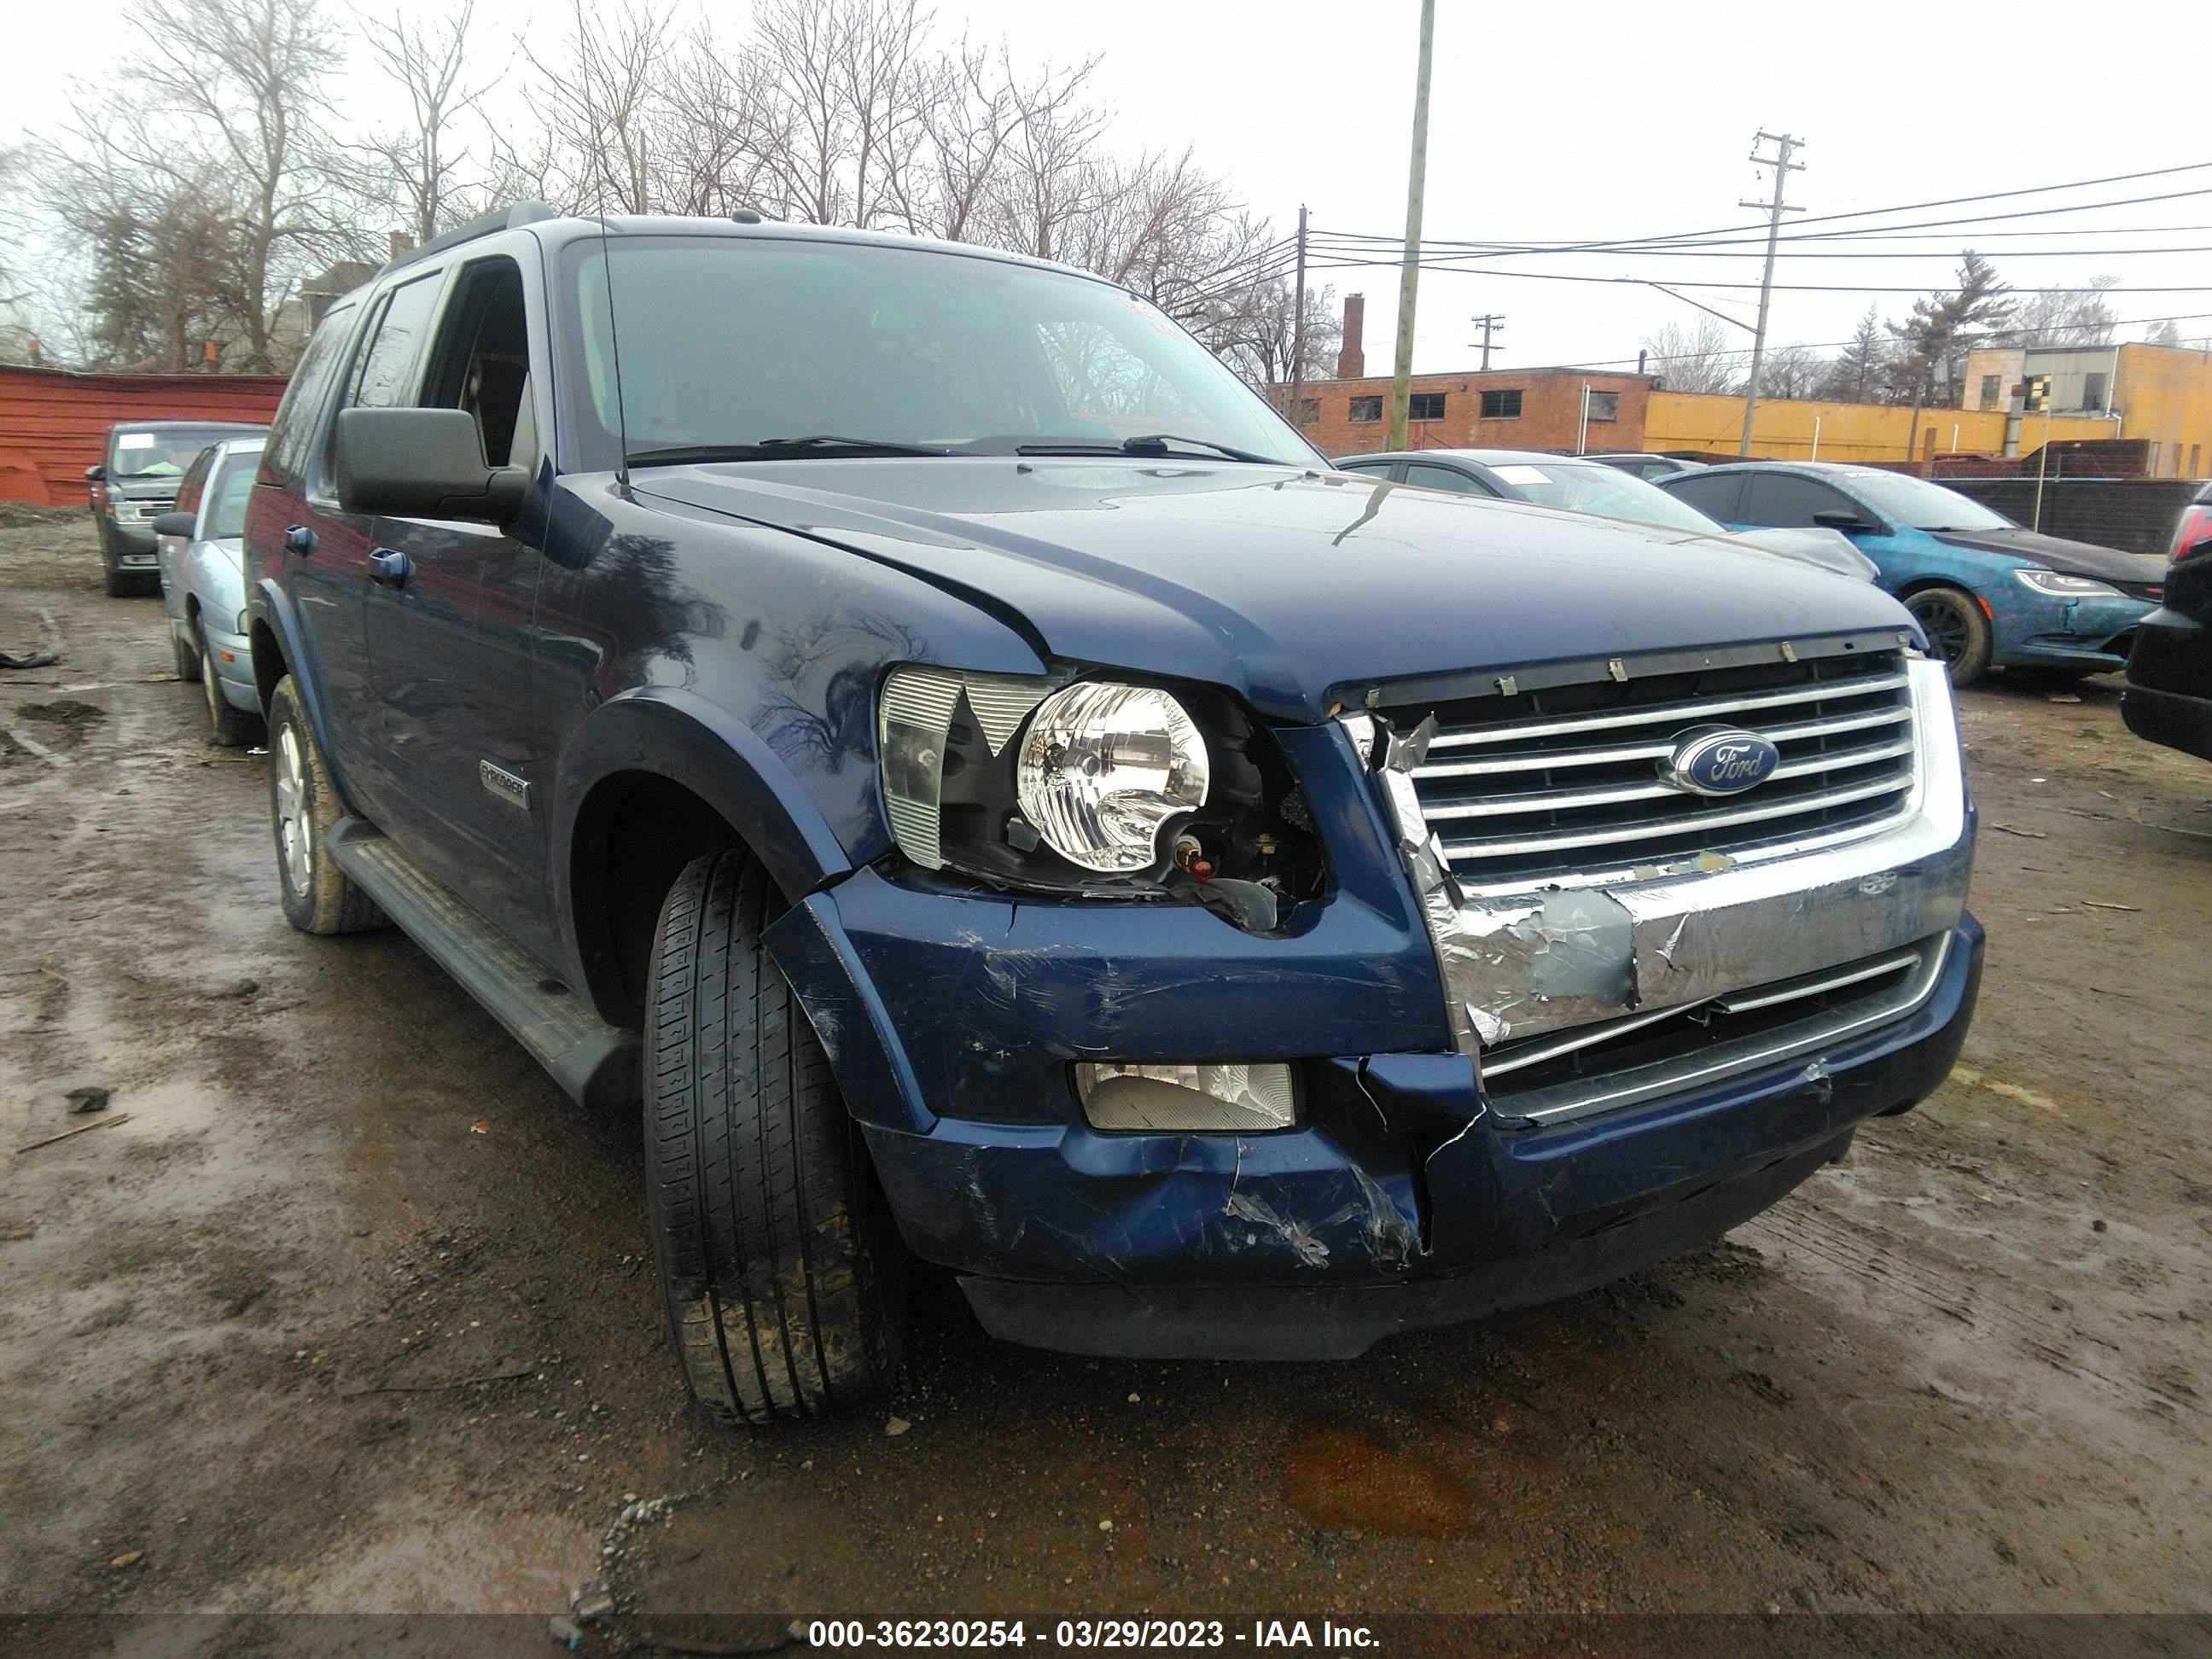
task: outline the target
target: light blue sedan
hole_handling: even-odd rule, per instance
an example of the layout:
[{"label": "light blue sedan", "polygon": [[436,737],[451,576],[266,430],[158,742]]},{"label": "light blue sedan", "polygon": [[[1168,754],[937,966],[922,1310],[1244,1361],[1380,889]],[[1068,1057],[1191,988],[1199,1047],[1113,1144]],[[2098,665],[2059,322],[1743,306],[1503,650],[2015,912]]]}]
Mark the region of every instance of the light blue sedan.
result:
[{"label": "light blue sedan", "polygon": [[236,748],[259,738],[263,727],[244,616],[246,587],[242,538],[247,505],[264,447],[263,434],[215,442],[201,451],[180,481],[175,509],[155,520],[158,569],[179,678],[204,686],[213,743]]}]

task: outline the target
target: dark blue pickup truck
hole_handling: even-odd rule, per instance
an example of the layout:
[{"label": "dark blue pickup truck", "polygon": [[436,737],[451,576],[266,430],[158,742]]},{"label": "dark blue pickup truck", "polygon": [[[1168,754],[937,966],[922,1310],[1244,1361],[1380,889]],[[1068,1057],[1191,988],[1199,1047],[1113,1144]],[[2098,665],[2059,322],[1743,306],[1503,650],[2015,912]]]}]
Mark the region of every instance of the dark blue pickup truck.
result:
[{"label": "dark blue pickup truck", "polygon": [[526,205],[437,239],[331,307],[278,414],[249,515],[252,665],[270,730],[270,791],[286,914],[310,933],[401,926],[586,1103],[642,1102],[653,1232],[678,1348],[694,1394],[717,1415],[759,1422],[856,1401],[891,1374],[910,1275],[949,1268],[987,1329],[1016,1341],[1119,1356],[1352,1357],[1386,1334],[1576,1291],[1722,1234],[1844,1152],[1861,1121],[1921,1100],[1952,1065],[1974,1004],[1982,936],[1965,908],[1973,830],[1949,687],[1905,611],[1872,587],[1721,543],[1339,474],[1152,303],[1105,282],[1032,260],[882,235],[729,220],[567,220]]}]

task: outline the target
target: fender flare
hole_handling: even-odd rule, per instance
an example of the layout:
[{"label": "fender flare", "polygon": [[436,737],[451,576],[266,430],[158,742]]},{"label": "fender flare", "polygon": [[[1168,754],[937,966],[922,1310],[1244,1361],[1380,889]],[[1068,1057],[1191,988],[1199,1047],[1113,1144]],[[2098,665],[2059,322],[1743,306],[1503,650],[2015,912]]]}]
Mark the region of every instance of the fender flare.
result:
[{"label": "fender flare", "polygon": [[554,780],[552,883],[564,908],[573,891],[574,830],[581,808],[593,789],[617,773],[642,773],[666,779],[702,799],[732,826],[793,902],[851,872],[852,864],[830,823],[791,770],[757,734],[704,697],[679,687],[651,684],[625,692],[594,709],[563,746]]},{"label": "fender flare", "polygon": [[349,815],[359,816],[358,808],[331,730],[329,704],[323,690],[309,634],[301,625],[292,601],[276,581],[264,577],[255,581],[246,592],[249,630],[254,623],[266,624],[274,638],[283,673],[293,679],[341,803]]}]

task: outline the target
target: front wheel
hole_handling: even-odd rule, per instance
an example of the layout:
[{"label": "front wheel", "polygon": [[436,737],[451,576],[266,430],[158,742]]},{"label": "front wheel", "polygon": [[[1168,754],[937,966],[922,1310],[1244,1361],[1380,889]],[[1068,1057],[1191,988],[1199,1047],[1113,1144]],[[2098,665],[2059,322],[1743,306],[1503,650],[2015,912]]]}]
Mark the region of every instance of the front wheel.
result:
[{"label": "front wheel", "polygon": [[328,834],[344,815],[294,680],[289,675],[279,681],[270,698],[268,714],[270,798],[284,912],[289,921],[298,930],[316,935],[361,931],[386,925],[386,918],[369,896],[349,879],[328,850]]},{"label": "front wheel", "polygon": [[1904,603],[1929,639],[1931,653],[1946,665],[1952,685],[1963,688],[1978,679],[1989,668],[1993,645],[1990,623],[1978,600],[1960,589],[1945,586],[1924,589],[1909,595]]},{"label": "front wheel", "polygon": [[815,1032],[761,939],[782,903],[762,865],[739,851],[702,856],[685,869],[665,900],[653,942],[645,1042],[645,1139],[653,1235],[676,1349],[695,1398],[716,1419],[756,1424],[810,1416],[854,1404],[883,1389],[895,1371],[899,1346],[895,1273],[899,1250],[856,1132]]},{"label": "front wheel", "polygon": [[202,672],[200,659],[192,639],[179,632],[173,620],[171,627],[175,669],[179,679],[188,684],[199,682]]}]

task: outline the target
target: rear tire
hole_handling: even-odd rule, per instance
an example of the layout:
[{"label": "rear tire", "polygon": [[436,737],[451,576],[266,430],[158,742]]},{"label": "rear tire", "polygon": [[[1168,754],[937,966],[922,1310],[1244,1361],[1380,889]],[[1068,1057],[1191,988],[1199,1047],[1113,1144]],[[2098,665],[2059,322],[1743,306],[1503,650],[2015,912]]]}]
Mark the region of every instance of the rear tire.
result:
[{"label": "rear tire", "polygon": [[1990,667],[1993,645],[1991,627],[1979,601],[1958,587],[1939,586],[1917,591],[1905,598],[1905,605],[1928,636],[1931,653],[1946,664],[1953,687],[1964,687],[1978,680]]},{"label": "rear tire", "polygon": [[285,915],[294,927],[310,934],[330,934],[367,930],[388,924],[372,898],[346,877],[329,852],[328,835],[344,814],[292,678],[280,679],[270,698],[268,718],[271,807]]},{"label": "rear tire", "polygon": [[196,677],[202,684],[210,720],[210,741],[219,747],[242,748],[261,733],[262,722],[255,714],[233,706],[224,693],[210,649],[202,640]]},{"label": "rear tire", "polygon": [[665,899],[653,943],[645,1042],[645,1140],[654,1246],[676,1348],[695,1399],[718,1420],[757,1424],[814,1416],[857,1403],[886,1386],[898,1363],[898,1251],[865,1153],[814,1030],[761,941],[763,929],[783,907],[763,866],[742,852],[726,851],[692,861]]}]

